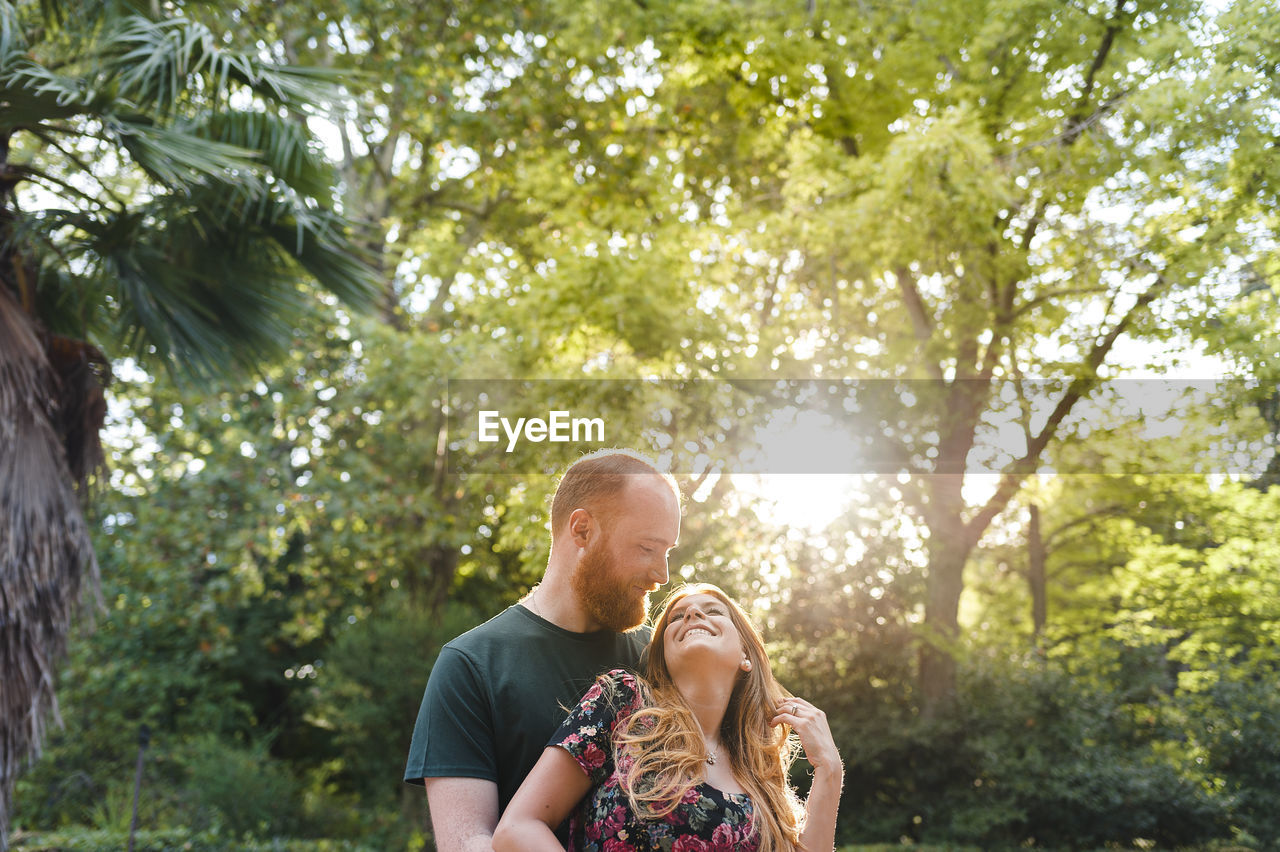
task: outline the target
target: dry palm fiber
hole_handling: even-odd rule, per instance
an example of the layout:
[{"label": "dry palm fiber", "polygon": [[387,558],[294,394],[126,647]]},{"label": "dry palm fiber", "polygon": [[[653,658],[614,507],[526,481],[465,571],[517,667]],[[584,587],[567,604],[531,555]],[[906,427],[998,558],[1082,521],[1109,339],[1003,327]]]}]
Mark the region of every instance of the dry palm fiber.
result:
[{"label": "dry palm fiber", "polygon": [[56,427],[61,412],[58,401],[65,388],[49,359],[34,322],[0,285],[0,849],[5,846],[8,833],[8,805],[19,769],[40,755],[48,719],[58,721],[55,682],[56,667],[65,652],[67,635],[86,581],[97,590],[97,566],[64,443]]}]

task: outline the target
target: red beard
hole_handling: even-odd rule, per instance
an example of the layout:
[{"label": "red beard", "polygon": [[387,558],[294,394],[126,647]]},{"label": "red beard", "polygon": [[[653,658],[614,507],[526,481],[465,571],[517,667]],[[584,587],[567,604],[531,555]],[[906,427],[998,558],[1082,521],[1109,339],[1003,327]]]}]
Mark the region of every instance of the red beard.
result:
[{"label": "red beard", "polygon": [[598,544],[584,553],[571,579],[571,587],[589,616],[597,622],[614,631],[623,632],[632,630],[644,623],[648,615],[649,600],[647,594],[636,593],[634,579],[619,575],[608,548],[608,538],[603,536]]}]

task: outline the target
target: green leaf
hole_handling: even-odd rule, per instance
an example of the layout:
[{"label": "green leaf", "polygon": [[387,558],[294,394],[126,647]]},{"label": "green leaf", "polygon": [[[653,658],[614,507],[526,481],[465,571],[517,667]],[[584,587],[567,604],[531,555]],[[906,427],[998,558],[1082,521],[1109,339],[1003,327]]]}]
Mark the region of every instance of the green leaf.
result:
[{"label": "green leaf", "polygon": [[236,171],[252,170],[259,165],[257,151],[200,137],[185,131],[157,125],[140,116],[131,116],[125,119],[108,119],[107,127],[133,159],[149,176],[162,185],[173,187],[188,187],[212,177],[226,181],[232,180]]}]

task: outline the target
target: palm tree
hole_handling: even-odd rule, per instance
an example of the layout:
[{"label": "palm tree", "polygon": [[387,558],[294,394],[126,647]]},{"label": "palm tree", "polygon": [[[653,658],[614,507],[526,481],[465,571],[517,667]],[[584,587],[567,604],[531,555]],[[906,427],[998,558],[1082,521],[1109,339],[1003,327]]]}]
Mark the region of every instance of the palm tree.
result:
[{"label": "palm tree", "polygon": [[188,377],[209,377],[253,365],[288,343],[293,321],[316,301],[311,283],[357,307],[371,304],[375,283],[332,199],[332,180],[304,121],[318,103],[333,102],[337,80],[328,72],[283,66],[254,53],[235,51],[199,22],[160,15],[158,4],[120,0],[0,0],[0,850],[6,847],[9,802],[18,769],[39,755],[47,719],[57,718],[54,677],[74,615],[98,594],[97,568],[82,505],[101,460],[100,439],[111,359],[132,356]]}]

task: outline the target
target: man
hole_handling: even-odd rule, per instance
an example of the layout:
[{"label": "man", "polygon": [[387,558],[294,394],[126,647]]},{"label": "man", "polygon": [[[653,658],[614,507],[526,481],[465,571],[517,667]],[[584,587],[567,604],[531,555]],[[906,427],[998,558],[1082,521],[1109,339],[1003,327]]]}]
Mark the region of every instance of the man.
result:
[{"label": "man", "polygon": [[636,667],[649,635],[640,628],[648,614],[648,594],[668,581],[668,553],[677,543],[680,523],[679,492],[673,480],[633,452],[607,449],[581,458],[566,471],[552,500],[550,558],[542,581],[520,603],[445,645],[431,672],[412,740],[405,781],[425,784],[437,848],[443,852],[488,852],[499,816],[565,716],[598,675],[616,667]]}]

